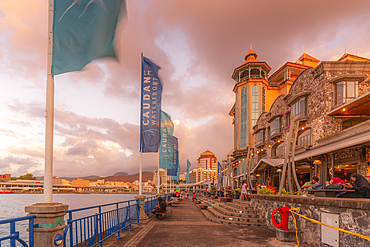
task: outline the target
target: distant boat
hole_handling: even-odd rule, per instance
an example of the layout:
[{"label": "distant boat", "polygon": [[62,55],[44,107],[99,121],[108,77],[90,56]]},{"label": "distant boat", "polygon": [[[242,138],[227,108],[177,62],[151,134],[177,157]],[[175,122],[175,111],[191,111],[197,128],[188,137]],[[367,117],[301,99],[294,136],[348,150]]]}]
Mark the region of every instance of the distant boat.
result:
[{"label": "distant boat", "polygon": [[0,191],[0,194],[14,194],[14,192],[10,191]]}]

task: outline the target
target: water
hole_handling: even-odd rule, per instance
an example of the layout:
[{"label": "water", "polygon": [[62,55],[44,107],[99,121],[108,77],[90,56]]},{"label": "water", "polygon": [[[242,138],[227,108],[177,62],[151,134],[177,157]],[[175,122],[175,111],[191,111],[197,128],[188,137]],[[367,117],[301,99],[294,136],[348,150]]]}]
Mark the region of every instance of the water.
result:
[{"label": "water", "polygon": [[[138,194],[53,194],[53,202],[58,202],[69,205],[69,209],[73,209],[92,206],[111,203],[122,201],[132,200]],[[25,210],[25,206],[31,205],[35,203],[43,202],[43,194],[0,194],[0,220],[19,217],[26,216]],[[24,221],[16,224],[16,231],[20,231],[20,238],[25,240],[28,239],[28,232],[25,231],[28,226],[28,221]],[[4,237],[9,235],[9,223],[4,225],[0,225],[0,238]],[[8,246],[8,241],[1,243],[1,246]],[[66,214],[65,221],[68,217]],[[77,212],[75,216],[79,216]],[[152,196],[151,194],[146,197]]]}]

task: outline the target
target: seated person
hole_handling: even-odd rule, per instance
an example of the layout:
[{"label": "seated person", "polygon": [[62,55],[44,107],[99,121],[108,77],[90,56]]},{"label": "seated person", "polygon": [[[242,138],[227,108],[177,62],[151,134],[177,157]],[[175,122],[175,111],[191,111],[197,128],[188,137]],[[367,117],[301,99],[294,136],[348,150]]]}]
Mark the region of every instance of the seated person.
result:
[{"label": "seated person", "polygon": [[[157,212],[166,212],[166,204],[164,200],[160,197],[158,197],[158,205],[156,206],[155,207],[153,211],[152,210],[152,214],[155,214],[155,216]],[[159,215],[159,219],[161,219],[162,215]]]},{"label": "seated person", "polygon": [[306,190],[317,189],[321,189],[322,187],[320,183],[319,185],[319,178],[317,176],[313,176],[311,180],[311,181],[306,182],[301,188],[302,189],[303,189],[305,190],[301,193],[304,194],[308,194],[308,191]]},{"label": "seated person", "polygon": [[361,175],[357,173],[353,173],[351,176],[351,181],[353,182],[349,185],[345,185],[345,188],[352,189],[356,190],[354,191],[356,192],[349,192],[339,195],[338,196],[338,197],[351,198],[370,198],[370,185],[368,181]]},{"label": "seated person", "polygon": [[345,184],[345,181],[340,179],[339,177],[333,177],[329,184],[326,185],[326,188],[329,189],[343,189]]},{"label": "seated person", "polygon": [[274,193],[275,195],[275,186],[274,188],[270,182],[269,185],[267,188],[272,190]]}]

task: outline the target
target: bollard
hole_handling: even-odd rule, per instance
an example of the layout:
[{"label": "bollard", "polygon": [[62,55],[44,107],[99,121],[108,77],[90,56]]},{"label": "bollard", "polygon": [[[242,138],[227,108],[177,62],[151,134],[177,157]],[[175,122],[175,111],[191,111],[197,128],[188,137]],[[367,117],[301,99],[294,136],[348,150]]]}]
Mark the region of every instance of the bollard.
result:
[{"label": "bollard", "polygon": [[140,206],[140,215],[139,220],[140,224],[145,224],[147,223],[149,219],[145,212],[145,208],[144,210],[146,196],[140,195],[136,196],[135,195],[135,199],[139,200]]},{"label": "bollard", "polygon": [[[289,212],[290,208],[286,206],[281,208],[279,207],[275,208],[272,212],[271,216],[271,220],[274,226],[277,227],[276,237],[278,241],[285,242],[295,242],[296,238],[295,231],[289,230],[288,227],[290,211]],[[281,222],[279,223],[278,224],[275,220],[275,212],[278,211],[281,215]]]},{"label": "bollard", "polygon": [[[34,246],[43,247],[52,247],[61,245],[60,235],[64,236],[63,235],[63,231],[66,226],[64,220],[65,212],[69,206],[61,203],[38,203],[25,207],[25,212],[27,212],[31,215],[36,215],[34,222]],[[56,245],[56,243],[60,245]]]}]

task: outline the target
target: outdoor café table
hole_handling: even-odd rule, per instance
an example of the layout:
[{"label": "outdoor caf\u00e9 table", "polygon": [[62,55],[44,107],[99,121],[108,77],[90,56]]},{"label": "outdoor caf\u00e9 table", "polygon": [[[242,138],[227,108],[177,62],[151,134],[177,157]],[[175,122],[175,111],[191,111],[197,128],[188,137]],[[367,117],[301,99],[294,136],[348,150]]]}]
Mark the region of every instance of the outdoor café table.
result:
[{"label": "outdoor caf\u00e9 table", "polygon": [[313,189],[309,190],[304,190],[306,191],[313,192],[316,198],[317,197],[335,197],[336,193],[343,192],[354,192],[355,190],[337,189]]}]

